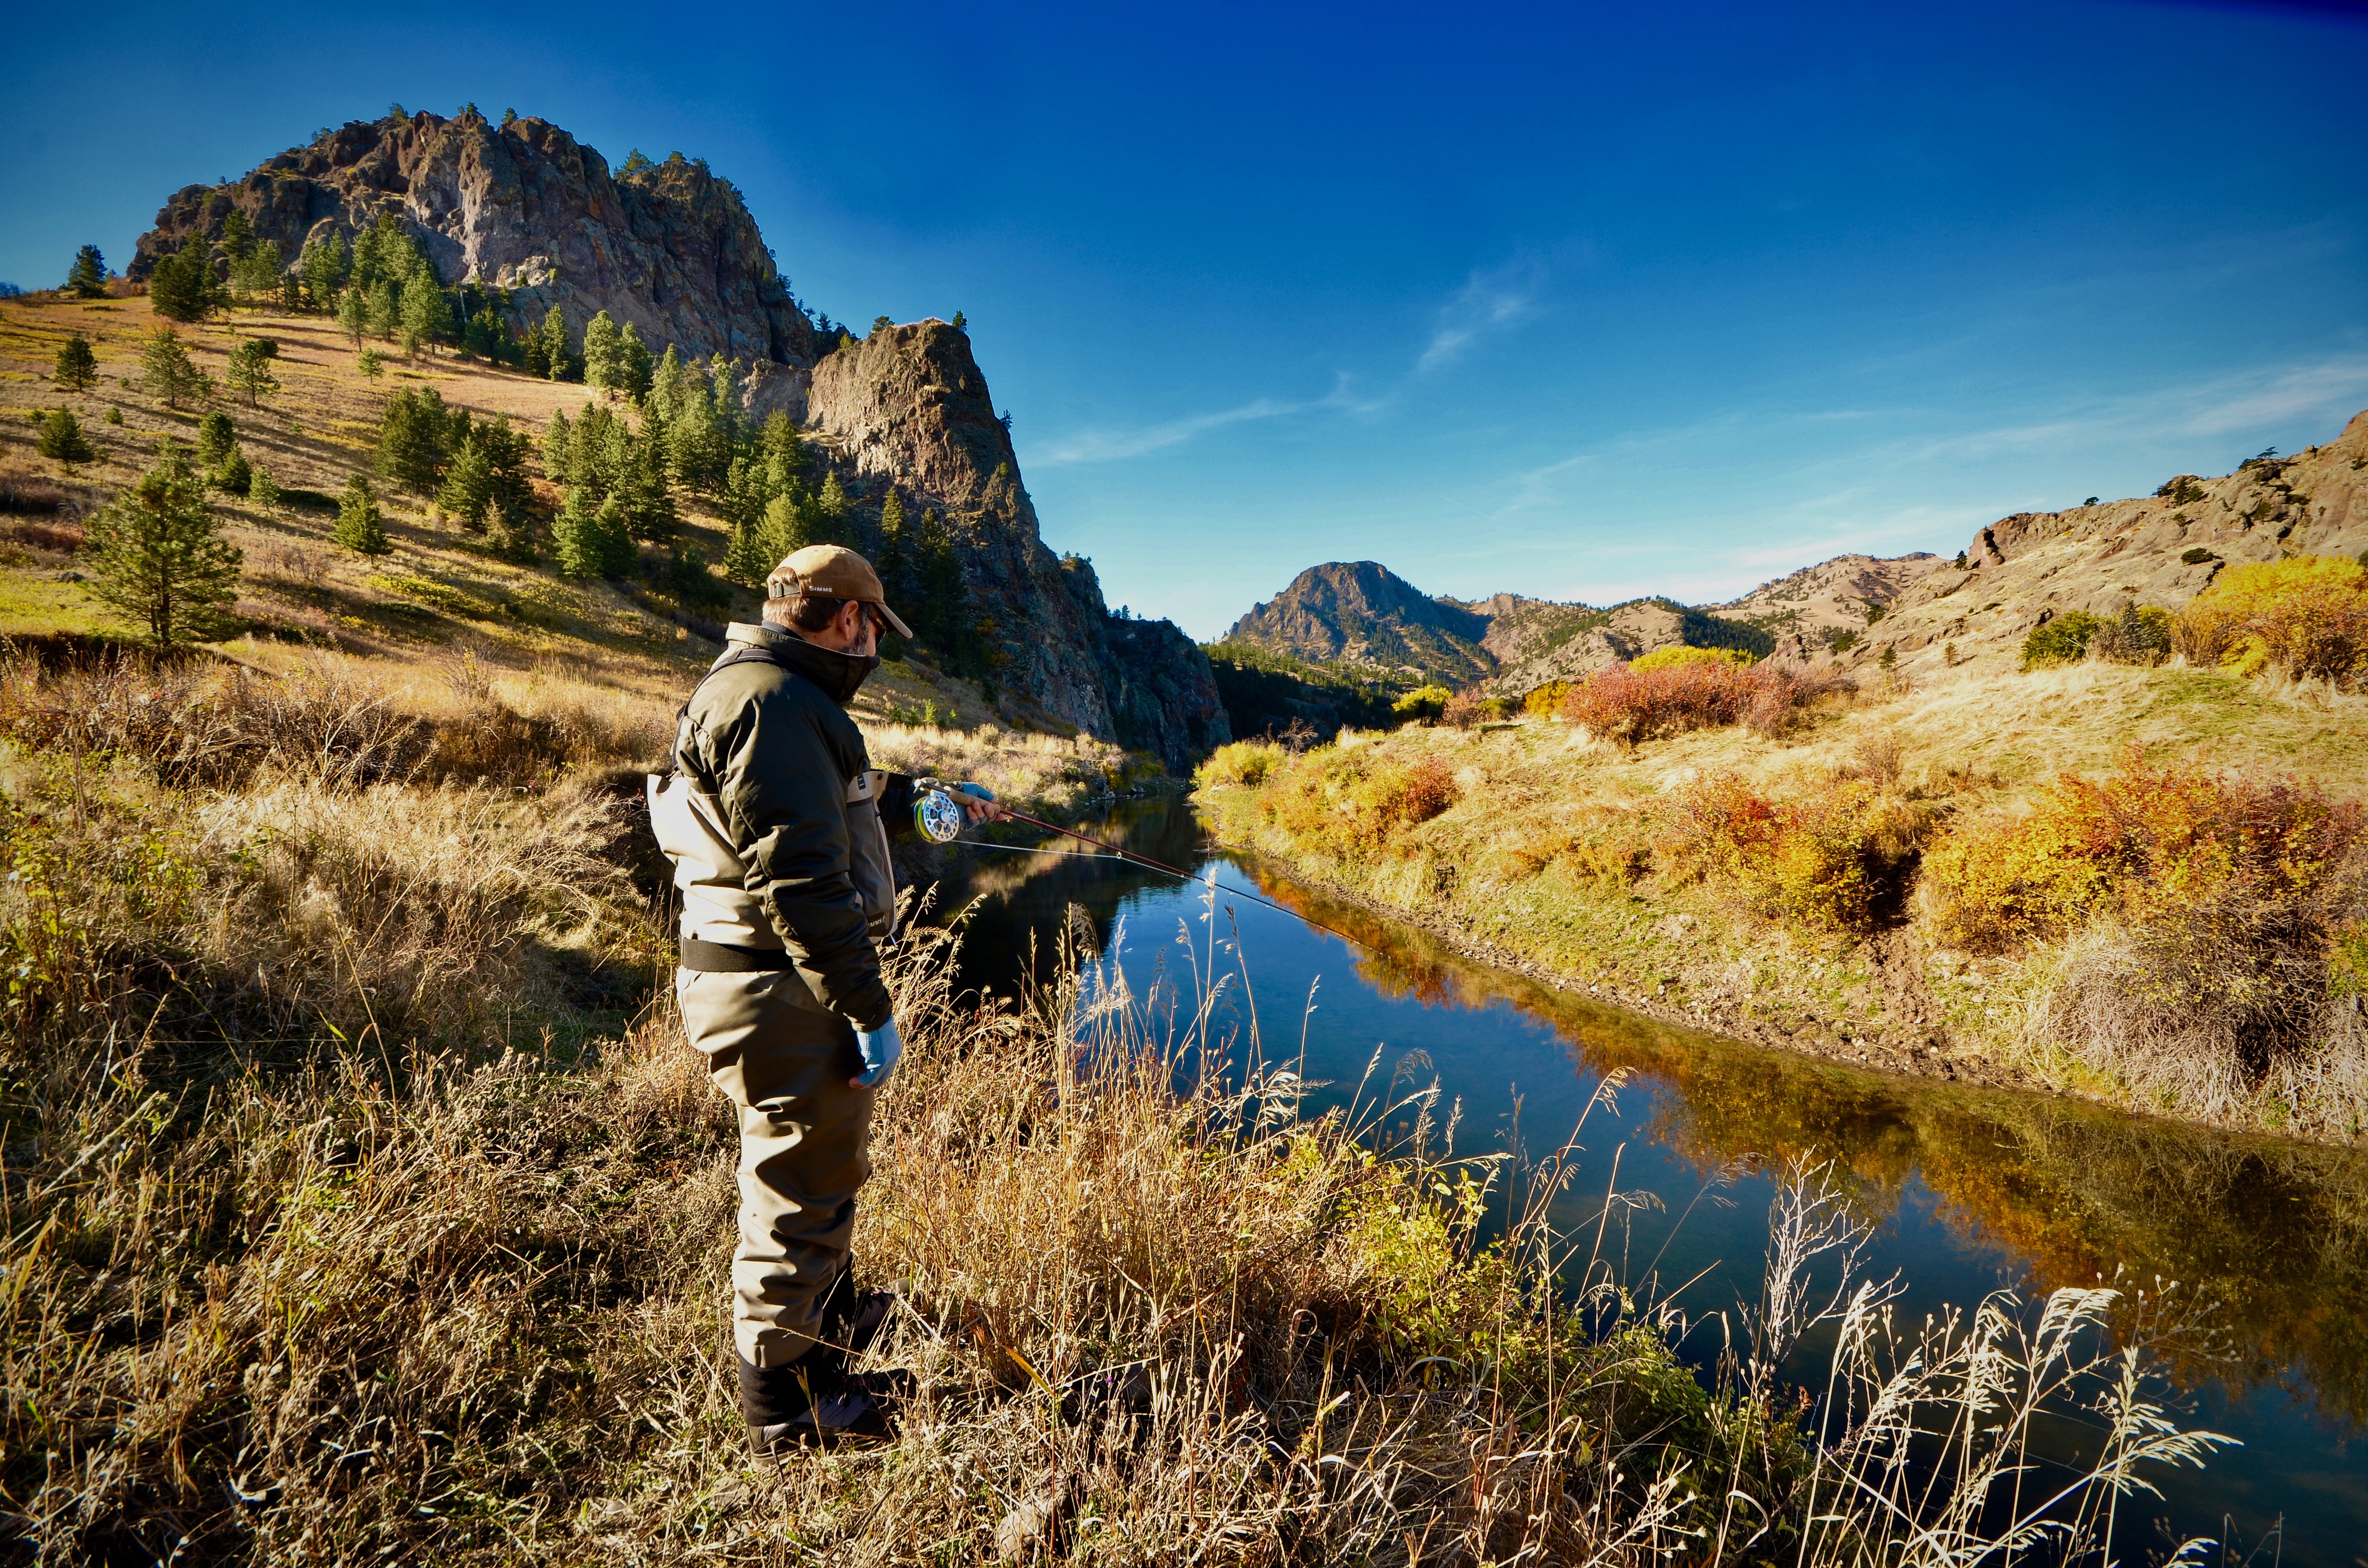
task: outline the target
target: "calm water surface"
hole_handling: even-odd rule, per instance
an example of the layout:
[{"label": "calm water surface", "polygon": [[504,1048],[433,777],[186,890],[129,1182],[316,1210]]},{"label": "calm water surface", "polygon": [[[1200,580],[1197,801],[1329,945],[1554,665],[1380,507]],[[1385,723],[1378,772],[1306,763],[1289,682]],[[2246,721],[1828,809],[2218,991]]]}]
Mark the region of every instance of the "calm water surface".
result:
[{"label": "calm water surface", "polygon": [[[2135,1281],[2175,1280],[2217,1302],[2223,1346],[2181,1366],[2180,1418],[2241,1439],[2205,1469],[2160,1475],[2165,1499],[2125,1502],[2123,1518],[2147,1517],[2164,1547],[2200,1534],[2232,1542],[2226,1560],[2331,1568],[2368,1568],[2368,1159],[2358,1154],[2228,1137],[2047,1099],[1855,1072],[1676,1028],[1463,960],[1417,931],[1326,900],[1208,845],[1187,801],[1129,802],[1085,831],[1296,907],[1378,950],[1365,950],[1243,899],[1219,901],[1238,933],[1250,984],[1218,1028],[1241,1027],[1254,1001],[1270,1057],[1298,1053],[1304,1025],[1307,1076],[1330,1082],[1314,1108],[1347,1099],[1382,1048],[1368,1102],[1391,1081],[1440,1084],[1442,1107],[1461,1101],[1456,1149],[1473,1153],[1520,1142],[1532,1156],[1549,1153],[1567,1136],[1609,1074],[1627,1074],[1613,1108],[1594,1110],[1559,1221],[1593,1225],[1611,1185],[1657,1199],[1617,1221],[1606,1251],[1697,1319],[1757,1299],[1773,1184],[1761,1171],[1804,1152],[1837,1162],[1879,1221],[1867,1267],[1905,1278],[1901,1321],[2008,1286],[2033,1293],[2123,1270]],[[1139,994],[1159,971],[1190,974],[1179,932],[1204,941],[1200,890],[1114,860],[982,850],[939,886],[940,911],[971,906],[965,979],[1006,992],[1048,954],[1074,905]]]}]

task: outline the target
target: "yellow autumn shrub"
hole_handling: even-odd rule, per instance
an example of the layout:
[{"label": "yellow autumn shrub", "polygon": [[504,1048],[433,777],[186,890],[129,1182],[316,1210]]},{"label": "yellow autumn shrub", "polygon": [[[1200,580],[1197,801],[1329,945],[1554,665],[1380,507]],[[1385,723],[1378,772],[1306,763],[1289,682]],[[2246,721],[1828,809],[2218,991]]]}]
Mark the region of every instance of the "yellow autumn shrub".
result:
[{"label": "yellow autumn shrub", "polygon": [[2194,663],[2225,665],[2248,675],[2272,664],[2293,676],[2321,677],[2348,684],[2368,671],[2368,568],[2350,558],[2302,555],[2279,561],[2228,568],[2178,616],[2172,629],[2173,646]]}]

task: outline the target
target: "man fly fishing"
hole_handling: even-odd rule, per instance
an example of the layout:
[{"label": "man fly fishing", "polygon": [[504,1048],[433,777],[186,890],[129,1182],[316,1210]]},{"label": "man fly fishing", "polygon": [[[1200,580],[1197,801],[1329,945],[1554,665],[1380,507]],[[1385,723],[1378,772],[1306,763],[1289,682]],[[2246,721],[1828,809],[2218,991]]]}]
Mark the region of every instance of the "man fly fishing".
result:
[{"label": "man fly fishing", "polygon": [[[915,779],[871,768],[863,735],[845,709],[874,667],[882,630],[912,635],[886,603],[877,572],[856,551],[818,544],[793,552],[768,575],[762,623],[729,626],[726,649],[690,695],[678,722],[671,778],[649,781],[654,831],[674,866],[682,905],[677,992],[687,1035],[737,1111],[740,1131],[738,1240],[732,1268],[737,1384],[753,1449],[762,1458],[800,1443],[888,1435],[894,1407],[889,1387],[849,1368],[894,1305],[892,1292],[854,1287],[850,1250],[858,1192],[870,1174],[867,1143],[875,1091],[887,1080],[902,1050],[880,956],[894,935],[897,910],[887,833],[913,827]],[[971,822],[999,814],[983,786],[950,788]]]}]

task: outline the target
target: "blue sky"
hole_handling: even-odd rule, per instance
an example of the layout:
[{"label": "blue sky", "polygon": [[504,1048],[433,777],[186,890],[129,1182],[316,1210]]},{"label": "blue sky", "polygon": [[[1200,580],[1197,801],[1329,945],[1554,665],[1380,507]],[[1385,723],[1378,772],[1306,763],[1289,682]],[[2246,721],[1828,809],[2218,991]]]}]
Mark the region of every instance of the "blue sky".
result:
[{"label": "blue sky", "polygon": [[171,189],[238,173],[327,123],[467,102],[550,118],[608,153],[699,154],[741,187],[796,290],[837,319],[966,314],[1053,546],[1093,557],[1110,597],[1207,637],[1319,560],[1378,558],[1429,591],[1611,600],[1652,591],[1709,603],[1840,550],[1954,551],[1976,526],[2009,512],[2150,491],[2167,476],[2329,438],[2368,397],[2368,10],[2062,3],[2041,6],[1734,9],[1126,7],[560,8],[390,11],[382,24],[324,9],[51,11],[11,23],[14,93],[0,107],[0,279],[51,285],[85,239],[120,265]]}]

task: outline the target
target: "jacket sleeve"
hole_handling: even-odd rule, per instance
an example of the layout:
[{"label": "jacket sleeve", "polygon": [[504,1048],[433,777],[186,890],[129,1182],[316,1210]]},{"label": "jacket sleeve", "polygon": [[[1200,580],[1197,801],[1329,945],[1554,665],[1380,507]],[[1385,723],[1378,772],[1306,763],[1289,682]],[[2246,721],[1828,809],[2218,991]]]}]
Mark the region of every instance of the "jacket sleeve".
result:
[{"label": "jacket sleeve", "polygon": [[852,878],[841,765],[815,714],[782,694],[769,694],[747,704],[728,732],[716,737],[718,792],[735,838],[751,846],[744,857],[748,888],[767,911],[797,968],[824,1004],[861,1030],[878,1028],[894,1010]]}]

